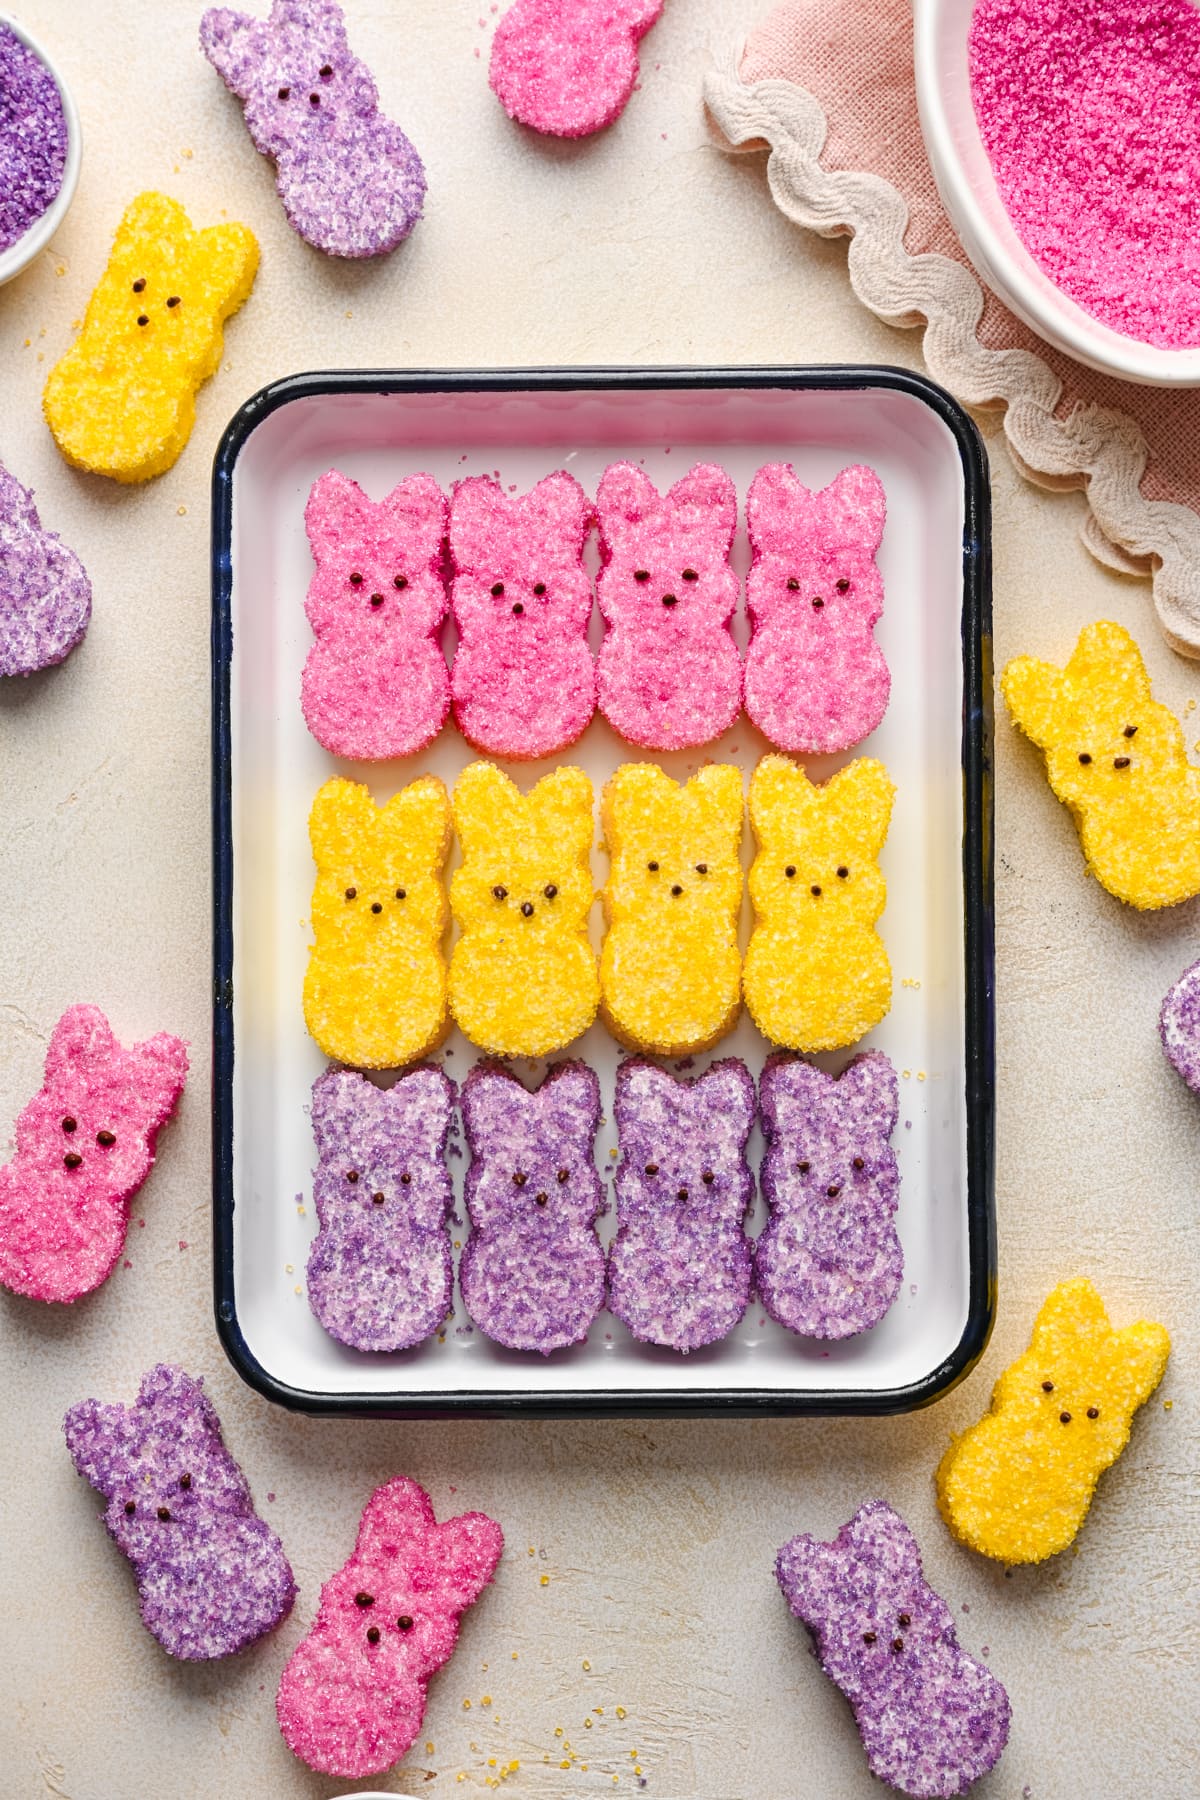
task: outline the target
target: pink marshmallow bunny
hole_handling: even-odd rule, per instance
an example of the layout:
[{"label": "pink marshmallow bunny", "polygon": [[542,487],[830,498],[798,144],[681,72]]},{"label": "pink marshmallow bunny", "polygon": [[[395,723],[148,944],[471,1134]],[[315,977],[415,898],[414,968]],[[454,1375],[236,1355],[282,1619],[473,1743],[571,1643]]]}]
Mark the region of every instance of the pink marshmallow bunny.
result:
[{"label": "pink marshmallow bunny", "polygon": [[301,695],[304,716],[315,738],[334,755],[371,761],[415,754],[433,741],[445,721],[450,702],[449,673],[437,638],[447,610],[442,568],[446,526],[446,500],[432,475],[410,475],[377,504],[352,479],[333,469],[314,483],[305,510],[306,527],[316,566],[304,607],[316,637],[303,669]]},{"label": "pink marshmallow bunny", "polygon": [[753,633],[746,660],[745,703],[748,716],[777,748],[802,755],[833,753],[853,746],[877,727],[887,706],[891,675],[872,631],[883,610],[883,585],[874,557],[882,538],[886,512],[884,490],[877,474],[864,464],[847,467],[823,490],[813,493],[800,481],[789,463],[774,463],[758,470],[747,496],[747,521],[754,556],[746,590]]},{"label": "pink marshmallow bunny", "polygon": [[409,1749],[422,1728],[428,1678],[450,1658],[457,1640],[460,1616],[492,1580],[504,1546],[500,1526],[483,1513],[469,1513],[438,1524],[429,1497],[416,1481],[400,1475],[375,1490],[363,1513],[354,1550],[346,1564],[323,1585],[314,1627],[297,1647],[282,1674],[276,1702],[280,1730],[292,1751],[315,1771],[343,1778],[359,1778],[384,1772]]},{"label": "pink marshmallow bunny", "polygon": [[663,0],[517,0],[500,23],[494,36],[488,82],[511,117],[541,133],[571,138],[587,136],[612,123],[621,114],[633,91],[639,71],[638,42],[662,13]]},{"label": "pink marshmallow bunny", "polygon": [[694,747],[713,741],[733,723],[741,704],[743,667],[728,628],[738,597],[738,581],[728,562],[737,516],[736,490],[726,471],[713,464],[698,464],[663,496],[641,469],[625,461],[607,468],[597,494],[603,564],[596,594],[608,629],[598,662],[599,707],[614,729],[629,743],[660,751]]},{"label": "pink marshmallow bunny", "polygon": [[544,478],[525,496],[510,496],[490,477],[469,477],[455,486],[450,505],[449,538],[453,571],[452,606],[460,637],[451,677],[455,717],[464,736],[477,749],[510,759],[532,759],[557,753],[582,735],[595,710],[595,668],[586,637],[591,608],[591,582],[581,557],[592,514],[586,495],[573,477],[561,470]]},{"label": "pink marshmallow bunny", "polygon": [[46,1057],[44,1084],[17,1117],[15,1157],[0,1170],[0,1283],[21,1294],[41,1300],[71,1302],[99,1287],[117,1262],[125,1242],[130,1199],[152,1168],[156,1133],[172,1113],[183,1086],[189,1061],[183,1041],[163,1032],[127,1050],[118,1043],[102,1011],[79,1004],[65,1011],[52,1033]]}]

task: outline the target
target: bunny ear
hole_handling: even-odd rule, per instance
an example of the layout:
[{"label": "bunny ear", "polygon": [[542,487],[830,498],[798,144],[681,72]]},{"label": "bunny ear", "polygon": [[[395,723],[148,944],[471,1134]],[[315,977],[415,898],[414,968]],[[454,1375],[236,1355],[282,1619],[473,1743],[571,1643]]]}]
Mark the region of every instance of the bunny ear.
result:
[{"label": "bunny ear", "polygon": [[204,1392],[202,1382],[177,1365],[161,1363],[151,1368],[142,1378],[136,1399],[129,1411],[131,1425],[144,1431],[159,1404],[165,1405],[169,1422],[159,1429],[174,1437],[181,1432],[179,1403],[183,1403],[183,1431],[189,1435],[220,1433],[220,1423],[215,1408]]},{"label": "bunny ear", "polygon": [[89,1072],[107,1067],[113,1061],[117,1048],[113,1032],[104,1014],[99,1008],[89,1005],[76,1005],[66,1010],[54,1027],[47,1050],[45,1065],[47,1080],[64,1071]]},{"label": "bunny ear", "polygon": [[244,225],[233,223],[205,228],[199,235],[203,247],[206,282],[215,290],[215,297],[220,303],[217,310],[220,317],[222,307],[239,294],[245,295],[256,273],[259,259],[259,247],[254,234]]},{"label": "bunny ear", "polygon": [[867,1502],[840,1531],[837,1542],[853,1547],[863,1558],[887,1569],[892,1583],[897,1577],[918,1580],[922,1578],[922,1565],[919,1547],[910,1529],[897,1512],[882,1500]]},{"label": "bunny ear", "polygon": [[1112,1331],[1102,1298],[1092,1282],[1085,1277],[1078,1277],[1061,1283],[1052,1290],[1040,1308],[1034,1323],[1031,1348],[1041,1348],[1049,1344],[1058,1345],[1065,1339],[1090,1338],[1100,1342],[1106,1340]]},{"label": "bunny ear", "polygon": [[63,1427],[68,1449],[78,1471],[100,1493],[110,1492],[115,1478],[120,1479],[138,1436],[130,1409],[120,1404],[104,1404],[94,1399],[86,1399],[69,1408],[64,1418]]},{"label": "bunny ear", "polygon": [[449,504],[449,543],[454,562],[461,568],[491,568],[499,544],[502,549],[517,529],[509,499],[495,480],[485,476],[472,476],[458,482],[453,488]]},{"label": "bunny ear", "polygon": [[435,1516],[432,1503],[420,1484],[408,1477],[398,1476],[376,1489],[368,1501],[361,1518],[354,1553],[374,1562],[398,1556],[402,1548],[416,1538],[423,1548],[425,1537],[435,1529]]},{"label": "bunny ear", "polygon": [[886,501],[882,483],[874,470],[865,465],[852,465],[841,471],[827,487],[815,496],[814,509],[833,542],[852,546],[873,555],[881,542],[886,516]]},{"label": "bunny ear", "polygon": [[804,1130],[829,1111],[834,1085],[830,1077],[814,1065],[797,1056],[783,1053],[769,1059],[760,1078],[759,1103],[765,1122],[777,1132]]},{"label": "bunny ear", "polygon": [[310,813],[309,830],[314,859],[321,872],[337,872],[353,866],[365,849],[373,844],[378,826],[378,811],[366,786],[340,777],[327,781],[317,793]]},{"label": "bunny ear", "polygon": [[732,542],[737,520],[737,497],[735,485],[725,470],[714,464],[699,464],[673,486],[666,497],[666,504],[673,514],[677,523],[714,546],[726,551]]},{"label": "bunny ear", "polygon": [[736,765],[712,763],[702,768],[687,782],[687,789],[698,798],[713,824],[726,828],[730,836],[731,848],[735,856],[740,845],[743,813],[743,791],[741,770]]},{"label": "bunny ear", "polygon": [[1119,1392],[1122,1404],[1131,1411],[1145,1402],[1158,1386],[1163,1376],[1170,1351],[1170,1338],[1164,1327],[1157,1323],[1143,1320],[1115,1332],[1110,1349],[1110,1378]]},{"label": "bunny ear", "polygon": [[677,820],[680,810],[680,791],[677,784],[655,763],[622,764],[605,785],[602,795],[602,815],[607,833],[610,820],[618,837],[628,831],[640,839],[648,822],[654,830],[661,824],[661,815],[667,811]]},{"label": "bunny ear", "polygon": [[520,509],[535,532],[547,547],[568,552],[571,560],[575,560],[583,546],[591,515],[591,509],[584,491],[576,479],[565,471],[558,471],[540,481],[520,503]]},{"label": "bunny ear", "polygon": [[861,1131],[890,1137],[898,1120],[899,1092],[896,1071],[887,1055],[879,1051],[861,1053],[847,1065],[836,1083],[836,1092],[848,1121]]},{"label": "bunny ear", "polygon": [[554,840],[564,845],[573,853],[577,854],[591,850],[594,832],[592,810],[593,790],[589,777],[578,767],[567,765],[557,768],[537,782],[527,798],[527,806],[531,815],[553,833]]},{"label": "bunny ear", "polygon": [[413,1069],[402,1075],[390,1091],[382,1091],[384,1106],[402,1115],[407,1129],[422,1139],[426,1152],[434,1157],[440,1155],[447,1136],[454,1103],[454,1085],[440,1069],[428,1066]]},{"label": "bunny ear", "polygon": [[423,556],[431,564],[440,560],[446,536],[448,509],[446,498],[434,477],[426,473],[417,473],[406,478],[382,501],[382,510],[399,535],[412,545],[414,552]]},{"label": "bunny ear", "polygon": [[581,1062],[568,1062],[553,1068],[534,1097],[534,1102],[543,1113],[553,1112],[556,1123],[561,1123],[565,1133],[587,1146],[591,1144],[598,1124],[600,1112],[600,1086],[595,1072]]},{"label": "bunny ear", "polygon": [[1001,678],[1001,689],[1004,699],[1015,722],[1035,744],[1045,749],[1052,743],[1059,710],[1059,697],[1062,680],[1062,672],[1051,664],[1029,657],[1019,657],[1007,663]]},{"label": "bunny ear", "polygon": [[811,510],[813,495],[799,479],[790,463],[779,462],[765,465],[756,472],[747,495],[747,523],[750,540],[755,549],[792,548],[797,525]]},{"label": "bunny ear", "polygon": [[0,509],[7,520],[15,524],[22,524],[34,531],[40,531],[40,522],[32,490],[28,489],[0,464]]},{"label": "bunny ear", "polygon": [[368,1096],[366,1090],[376,1091],[366,1076],[348,1069],[329,1068],[314,1081],[311,1092],[310,1118],[319,1155],[328,1155],[345,1142],[356,1128],[358,1108]]},{"label": "bunny ear", "polygon": [[460,774],[453,793],[453,818],[465,855],[476,849],[487,849],[503,840],[510,840],[522,822],[522,798],[516,784],[501,770],[489,762],[481,761],[471,764]]},{"label": "bunny ear", "polygon": [[253,76],[261,61],[261,56],[256,38],[256,21],[244,14],[225,7],[214,7],[205,12],[200,23],[199,39],[201,49],[228,87],[242,98],[247,98]]},{"label": "bunny ear", "polygon": [[523,1115],[529,1105],[530,1097],[519,1079],[497,1064],[476,1064],[464,1083],[461,1098],[461,1108],[468,1140],[473,1150],[482,1149],[491,1141],[511,1133],[515,1114]]},{"label": "bunny ear", "polygon": [[342,535],[358,539],[377,528],[380,508],[367,496],[357,482],[338,470],[330,470],[314,481],[305,508],[305,526],[314,555],[319,562],[322,551],[332,549],[339,555],[344,553]]},{"label": "bunny ear", "polygon": [[728,1122],[739,1134],[739,1143],[744,1144],[748,1138],[757,1114],[757,1104],[753,1080],[744,1065],[730,1057],[716,1063],[688,1089],[683,1090],[698,1119],[706,1124],[715,1116]]},{"label": "bunny ear", "polygon": [[1145,704],[1151,698],[1151,685],[1138,644],[1123,627],[1110,621],[1099,621],[1083,628],[1067,667],[1067,673],[1080,686],[1093,691],[1097,707],[1125,705],[1130,708]]},{"label": "bunny ear", "polygon": [[641,469],[628,462],[618,462],[607,467],[597,490],[596,509],[605,546],[618,549],[639,541],[646,521],[664,513],[664,503],[656,487]]},{"label": "bunny ear", "polygon": [[149,1128],[155,1129],[167,1119],[173,1109],[185,1082],[189,1066],[188,1050],[184,1041],[168,1033],[160,1033],[134,1046],[129,1056],[136,1069],[139,1093],[146,1101],[150,1115]]},{"label": "bunny ear", "polygon": [[409,784],[390,799],[377,817],[379,834],[386,841],[396,841],[432,875],[440,871],[448,852],[451,832],[451,807],[444,783],[436,776],[426,775]]},{"label": "bunny ear", "polygon": [[831,1546],[813,1538],[810,1534],[801,1533],[789,1540],[778,1552],[775,1565],[776,1579],[793,1614],[807,1624],[815,1624],[825,1617],[822,1595],[831,1570]]},{"label": "bunny ear", "polygon": [[759,761],[751,777],[748,800],[750,818],[756,839],[760,844],[769,842],[777,835],[786,839],[793,836],[799,824],[814,812],[818,803],[817,792],[802,767],[782,755],[768,754]]},{"label": "bunny ear", "polygon": [[441,1579],[439,1587],[453,1608],[461,1610],[471,1605],[493,1578],[504,1548],[503,1534],[499,1525],[485,1514],[473,1512],[449,1520],[436,1528],[428,1545],[429,1560],[438,1568]]},{"label": "bunny ear", "polygon": [[882,762],[874,758],[857,758],[836,774],[819,791],[822,810],[829,821],[835,820],[847,843],[854,846],[859,854],[875,858],[886,840],[895,793],[895,786]]},{"label": "bunny ear", "polygon": [[648,1103],[656,1100],[672,1108],[679,1086],[671,1076],[650,1062],[634,1056],[619,1065],[616,1077],[614,1111],[619,1134],[631,1129],[636,1130],[644,1120]]}]

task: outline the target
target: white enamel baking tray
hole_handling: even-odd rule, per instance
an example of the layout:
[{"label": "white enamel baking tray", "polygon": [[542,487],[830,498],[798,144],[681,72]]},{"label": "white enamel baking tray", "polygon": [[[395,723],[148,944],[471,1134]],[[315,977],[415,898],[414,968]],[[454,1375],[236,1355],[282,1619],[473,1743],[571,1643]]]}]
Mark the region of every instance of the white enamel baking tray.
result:
[{"label": "white enamel baking tray", "polygon": [[[929,1403],[968,1371],[988,1339],[995,1289],[992,1142],[990,651],[988,500],[983,451],[970,421],[944,391],[901,369],[802,369],[306,374],[276,384],[245,403],[226,432],[214,466],[213,591],[215,950],[214,1228],[216,1325],[240,1374],[269,1397],[300,1409],[361,1413],[891,1412]],[[474,754],[450,724],[424,755],[380,766],[336,762],[309,736],[298,704],[300,673],[311,639],[302,606],[311,571],[302,510],[312,481],[335,465],[379,498],[405,473],[429,469],[447,488],[459,476],[490,471],[523,490],[553,468],[568,467],[592,494],[606,463],[628,456],[663,486],[704,458],[721,462],[744,494],[763,461],[789,459],[809,486],[825,485],[847,462],[869,461],[886,487],[888,519],[880,556],[887,603],[878,632],[893,674],[892,700],[882,725],[858,750],[883,758],[899,790],[883,864],[889,895],[881,926],[896,977],[892,1012],[862,1045],[885,1049],[901,1074],[899,1229],[907,1265],[900,1297],[878,1328],[837,1346],[800,1339],[771,1323],[755,1303],[726,1342],[687,1356],[638,1344],[605,1312],[584,1345],[546,1358],[501,1350],[472,1328],[459,1305],[442,1336],[413,1351],[380,1356],[349,1351],[324,1333],[307,1306],[304,1265],[315,1230],[308,1095],[325,1062],[306,1033],[301,1006],[312,876],[306,821],[314,791],[334,772],[367,782],[379,802],[425,770],[451,783]],[[660,759],[677,778],[709,758],[737,762],[747,775],[768,745],[744,719],[709,749]],[[586,768],[597,792],[618,763],[636,757],[598,717],[565,758]],[[569,1049],[597,1069],[608,1104],[620,1051],[600,1025]],[[770,1047],[747,1020],[693,1069],[735,1053],[758,1075]],[[460,1082],[477,1055],[456,1031],[438,1057]],[[606,1122],[596,1145],[601,1170],[612,1170],[616,1133]],[[526,786],[551,765],[506,766]],[[733,560],[744,577],[750,554],[740,525]],[[606,879],[606,857],[592,854],[597,889]],[[517,1072],[533,1082],[546,1065],[521,1062]],[[740,609],[734,632],[744,647],[748,627]],[[756,1171],[762,1146],[756,1130],[749,1151]],[[822,777],[848,757],[813,765]],[[852,1052],[819,1060],[840,1068]],[[460,1190],[465,1158],[451,1163]]]}]

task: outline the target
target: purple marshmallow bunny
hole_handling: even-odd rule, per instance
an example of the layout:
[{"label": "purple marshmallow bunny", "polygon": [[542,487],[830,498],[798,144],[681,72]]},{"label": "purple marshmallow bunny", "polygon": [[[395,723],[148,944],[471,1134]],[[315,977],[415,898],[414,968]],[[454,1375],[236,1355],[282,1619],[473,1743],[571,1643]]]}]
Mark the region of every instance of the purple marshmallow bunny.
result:
[{"label": "purple marshmallow bunny", "polygon": [[695,1080],[677,1080],[646,1060],[632,1057],[617,1069],[615,1108],[621,1154],[616,1177],[618,1231],[609,1254],[609,1307],[638,1340],[686,1352],[723,1339],[743,1317],[751,1293],[751,1247],[742,1226],[754,1192],[744,1150],[756,1117],[754,1082],[740,1060],[724,1058]]},{"label": "purple marshmallow bunny", "polygon": [[257,150],[276,161],[276,184],[288,218],[297,233],[317,250],[342,258],[364,258],[388,252],[402,241],[421,217],[426,184],[423,162],[402,130],[379,111],[377,87],[369,69],[349,48],[342,9],[334,0],[274,0],[269,18],[262,22],[226,7],[211,8],[202,16],[199,45],[227,86],[243,102],[247,127]]},{"label": "purple marshmallow bunny", "polygon": [[317,1079],[312,1089],[312,1123],[320,1161],[314,1177],[314,1197],[320,1228],[307,1260],[308,1296],[314,1315],[330,1335],[353,1348],[378,1352],[409,1348],[425,1340],[444,1323],[452,1307],[452,1260],[446,1222],[453,1194],[445,1158],[455,1087],[439,1068],[420,1066],[403,1073],[390,1089],[381,1089],[356,1071],[332,1069]]},{"label": "purple marshmallow bunny", "polygon": [[473,1231],[463,1253],[460,1275],[462,1299],[473,1321],[486,1335],[507,1348],[548,1352],[582,1342],[604,1301],[605,1257],[594,1228],[604,1198],[592,1151],[600,1114],[600,1089],[595,1073],[577,1060],[555,1066],[533,1094],[501,1066],[483,1063],[473,1069],[463,1086],[462,1110],[472,1161],[466,1177],[465,1196]]},{"label": "purple marshmallow bunny", "polygon": [[894,1223],[901,1179],[889,1139],[899,1116],[896,1072],[886,1054],[874,1050],[855,1057],[837,1079],[801,1059],[785,1055],[769,1058],[759,1086],[766,1151],[762,1168],[762,1187],[770,1218],[754,1249],[756,1285],[765,1310],[781,1325],[802,1335],[825,1339],[844,1339],[877,1325],[893,1303],[903,1278],[903,1253]]},{"label": "purple marshmallow bunny", "polygon": [[52,532],[42,528],[32,493],[0,465],[0,676],[26,675],[62,662],[82,639],[90,621],[92,595],[89,579],[78,557]]},{"label": "purple marshmallow bunny", "polygon": [[916,1800],[937,1800],[962,1794],[998,1761],[1008,1737],[1011,1704],[1000,1680],[960,1648],[950,1608],[924,1579],[919,1547],[903,1519],[881,1499],[866,1503],[829,1543],[801,1533],[781,1548],[776,1561],[776,1577],[791,1610],[813,1633],[822,1668],[846,1696],[854,1712],[872,1774]]},{"label": "purple marshmallow bunny", "polygon": [[273,1628],[291,1611],[297,1587],[279,1539],[255,1511],[247,1480],[224,1445],[218,1415],[196,1378],[173,1366],[158,1364],[143,1377],[136,1400],[129,1406],[87,1399],[70,1408],[64,1420],[65,1439],[78,1471],[106,1498],[105,1528],[134,1567],[143,1621],[169,1655],[188,1660],[208,1660],[238,1653]]}]

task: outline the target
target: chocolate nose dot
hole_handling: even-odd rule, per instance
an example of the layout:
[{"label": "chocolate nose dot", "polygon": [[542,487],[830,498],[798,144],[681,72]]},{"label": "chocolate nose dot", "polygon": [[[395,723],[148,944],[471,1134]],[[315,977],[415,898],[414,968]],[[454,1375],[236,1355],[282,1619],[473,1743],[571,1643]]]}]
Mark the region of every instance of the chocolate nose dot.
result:
[{"label": "chocolate nose dot", "polygon": [[73,1152],[69,1152],[64,1155],[63,1162],[68,1169],[74,1169],[81,1165],[82,1161],[82,1157],[79,1153]]},{"label": "chocolate nose dot", "polygon": [[373,902],[371,908],[372,914],[380,914],[382,911],[382,904],[379,902]]},{"label": "chocolate nose dot", "polygon": [[170,1510],[165,1506],[160,1506],[157,1510],[157,1515],[160,1521],[165,1522],[169,1522],[171,1518]]},{"label": "chocolate nose dot", "polygon": [[319,107],[320,103],[320,95],[316,93],[309,93],[310,104],[315,107]]},{"label": "chocolate nose dot", "polygon": [[512,613],[517,616],[523,615],[524,609],[523,604],[518,601],[513,604],[512,609]]},{"label": "chocolate nose dot", "polygon": [[375,1206],[382,1206],[385,1202],[385,1196],[383,1192],[377,1191],[372,1194],[372,1201]]},{"label": "chocolate nose dot", "polygon": [[534,907],[531,902],[527,901],[522,903],[520,910],[523,916],[527,918],[533,915],[534,911]]},{"label": "chocolate nose dot", "polygon": [[126,1515],[130,1517],[135,1516],[136,1512],[136,1503],[131,1500],[124,1503],[124,1511]]},{"label": "chocolate nose dot", "polygon": [[548,884],[543,891],[546,898],[552,900],[556,897],[558,891],[556,885],[552,884]]},{"label": "chocolate nose dot", "polygon": [[662,603],[665,607],[670,608],[674,607],[677,603],[677,596],[673,594],[667,594],[662,596]]},{"label": "chocolate nose dot", "polygon": [[543,1207],[548,1203],[549,1194],[544,1191],[540,1191],[535,1197],[535,1201],[538,1206]]},{"label": "chocolate nose dot", "polygon": [[137,322],[140,327],[146,326],[149,322],[148,316],[143,313],[143,314],[138,315]]},{"label": "chocolate nose dot", "polygon": [[812,598],[812,606],[814,610],[819,610],[823,609],[825,603],[823,597],[818,595]]},{"label": "chocolate nose dot", "polygon": [[677,1191],[677,1199],[681,1201],[686,1201],[688,1197],[688,1190],[686,1186],[681,1186]]},{"label": "chocolate nose dot", "polygon": [[862,1634],[862,1640],[864,1644],[871,1645],[877,1641],[877,1634],[873,1631],[867,1631]]},{"label": "chocolate nose dot", "polygon": [[682,886],[678,884],[674,884],[671,889],[672,896],[678,897],[682,894],[683,890]]},{"label": "chocolate nose dot", "polygon": [[285,101],[290,97],[290,88],[286,86],[278,88],[278,98]]},{"label": "chocolate nose dot", "polygon": [[411,1616],[403,1615],[397,1618],[397,1626],[400,1631],[406,1632],[412,1629],[414,1621]]},{"label": "chocolate nose dot", "polygon": [[697,863],[695,867],[696,872],[702,875],[706,875],[708,871],[708,867],[707,863]]},{"label": "chocolate nose dot", "polygon": [[822,893],[822,888],[818,885],[814,884],[810,890],[813,896],[820,897]]},{"label": "chocolate nose dot", "polygon": [[375,592],[370,597],[370,602],[371,606],[376,608],[382,606],[384,598],[383,593]]},{"label": "chocolate nose dot", "polygon": [[367,1630],[366,1636],[369,1643],[373,1645],[377,1644],[380,1640],[381,1633],[378,1627],[372,1626]]},{"label": "chocolate nose dot", "polygon": [[1060,1422],[1064,1424],[1068,1424],[1071,1422],[1072,1416],[1069,1411],[1063,1411],[1060,1415]]},{"label": "chocolate nose dot", "polygon": [[904,1640],[898,1636],[891,1641],[891,1649],[894,1654],[898,1654],[902,1652],[904,1647]]},{"label": "chocolate nose dot", "polygon": [[111,1130],[103,1129],[96,1133],[96,1140],[99,1145],[106,1148],[112,1146],[116,1141],[114,1133]]},{"label": "chocolate nose dot", "polygon": [[1042,1390],[1047,1393],[1050,1393],[1054,1391],[1054,1385],[1052,1381],[1047,1380],[1042,1382]]},{"label": "chocolate nose dot", "polygon": [[836,1184],[832,1184],[826,1188],[827,1197],[831,1199],[837,1198],[841,1191],[840,1185]]},{"label": "chocolate nose dot", "polygon": [[787,588],[791,591],[798,591],[800,587],[800,582],[798,578],[790,577],[787,581]]},{"label": "chocolate nose dot", "polygon": [[168,309],[174,309],[181,303],[180,296],[169,296],[166,302]]},{"label": "chocolate nose dot", "polygon": [[1123,769],[1130,766],[1130,759],[1127,755],[1122,755],[1114,758],[1114,767],[1118,769]]}]

